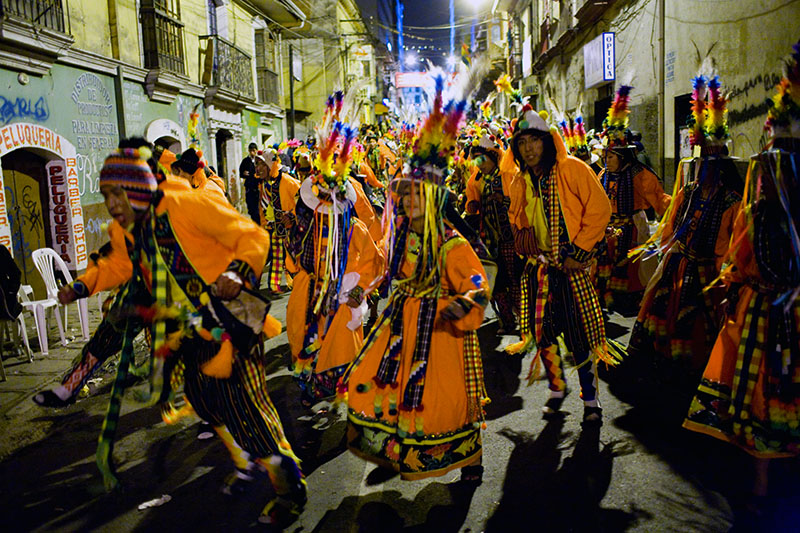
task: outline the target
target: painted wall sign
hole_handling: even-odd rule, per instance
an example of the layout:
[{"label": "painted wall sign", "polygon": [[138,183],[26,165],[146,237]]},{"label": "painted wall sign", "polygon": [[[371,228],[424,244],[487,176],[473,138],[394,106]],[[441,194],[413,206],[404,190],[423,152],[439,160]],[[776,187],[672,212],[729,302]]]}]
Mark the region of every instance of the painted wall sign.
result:
[{"label": "painted wall sign", "polygon": [[615,78],[615,32],[604,32],[584,46],[583,50],[584,54],[584,74],[585,88],[589,89],[608,81],[613,81]]},{"label": "painted wall sign", "polygon": [[[30,148],[41,149],[57,156],[56,160],[46,164],[50,202],[50,206],[65,205],[66,221],[69,231],[68,237],[59,237],[53,232],[53,246],[59,254],[63,256],[59,241],[67,240],[66,253],[70,261],[65,260],[72,270],[80,270],[86,267],[88,256],[77,168],[77,154],[75,146],[62,136],[45,127],[27,123],[16,123],[0,128],[0,157],[16,149]],[[2,175],[2,168],[0,168],[0,243],[4,244],[9,250],[13,250]],[[55,192],[52,187],[51,172],[57,186]],[[61,174],[65,175],[65,186],[58,177]],[[56,163],[64,167],[60,170],[56,169]],[[51,224],[54,220],[54,213],[51,212]]]},{"label": "painted wall sign", "polygon": [[66,166],[64,160],[52,160],[45,165],[48,190],[50,201],[49,209],[50,221],[51,246],[59,255],[69,267],[75,268],[74,248],[71,241],[71,233],[69,225],[69,202],[66,175]]},{"label": "painted wall sign", "polygon": [[0,243],[8,249],[13,257],[13,249],[11,241],[11,230],[10,221],[8,215],[8,211],[5,194],[5,190],[2,173],[0,171]]}]

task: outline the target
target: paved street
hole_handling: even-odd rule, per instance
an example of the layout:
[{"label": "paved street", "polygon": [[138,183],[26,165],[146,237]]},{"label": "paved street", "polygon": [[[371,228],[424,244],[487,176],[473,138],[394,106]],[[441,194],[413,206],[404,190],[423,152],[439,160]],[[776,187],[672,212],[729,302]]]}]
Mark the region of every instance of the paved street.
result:
[{"label": "paved street", "polygon": [[[624,376],[624,371],[603,372],[601,387],[605,423],[599,432],[582,432],[579,424],[582,405],[575,389],[565,401],[570,414],[561,422],[544,423],[539,413],[547,393],[545,380],[525,386],[529,359],[510,358],[498,350],[513,338],[496,336],[496,321],[490,317],[480,330],[487,386],[493,402],[488,406],[488,429],[484,433],[484,483],[474,490],[458,483],[459,473],[424,481],[406,482],[355,457],[344,448],[345,423],[342,415],[321,405],[313,416],[299,407],[299,393],[286,368],[289,358],[285,333],[267,343],[270,371],[269,388],[308,478],[310,502],[293,531],[465,531],[679,531],[720,532],[729,530],[738,514],[739,496],[748,486],[749,461],[744,453],[678,427],[687,400],[670,388]],[[44,411],[29,400],[36,390],[53,386],[83,343],[78,339],[31,364],[5,358],[8,380],[0,385],[0,408],[4,433],[0,439],[0,507],[5,531],[235,531],[256,528],[255,518],[269,495],[266,480],[237,501],[223,496],[218,489],[231,468],[226,450],[218,439],[197,440],[197,419],[185,420],[176,426],[164,425],[156,408],[142,409],[128,393],[124,403],[114,455],[125,490],[106,496],[94,460],[96,440],[107,403],[114,368],[107,367],[91,385],[91,395],[66,409]],[[773,464],[777,503],[783,509],[764,517],[764,531],[791,531],[800,517],[796,461]],[[633,319],[613,314],[608,333],[624,342]],[[171,501],[140,512],[139,504],[169,494]],[[273,314],[283,321],[287,295],[274,302]],[[752,524],[741,517],[736,525],[748,532]],[[577,375],[568,371],[568,383],[577,388]]]}]

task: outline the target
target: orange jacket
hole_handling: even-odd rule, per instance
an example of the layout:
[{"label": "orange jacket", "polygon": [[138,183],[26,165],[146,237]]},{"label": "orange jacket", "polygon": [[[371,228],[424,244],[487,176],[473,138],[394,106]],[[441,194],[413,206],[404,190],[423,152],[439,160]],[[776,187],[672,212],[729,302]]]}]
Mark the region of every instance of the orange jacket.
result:
[{"label": "orange jacket", "polygon": [[[658,180],[657,176],[644,167],[640,172],[635,175],[633,179],[634,197],[634,211],[643,210],[652,206],[660,217],[666,212],[671,200],[671,196],[665,193]],[[602,169],[598,177],[601,183],[606,169]],[[612,204],[612,212],[616,213],[616,206]]]},{"label": "orange jacket", "polygon": [[[722,217],[717,238],[715,244],[716,268],[720,270],[727,254],[734,226],[734,221],[737,214],[741,208],[741,201],[736,203],[724,211]],[[675,219],[680,208],[684,200],[684,190],[682,187],[675,196],[675,204],[671,212],[669,219],[666,221],[660,242],[663,245],[669,242],[674,232]]]},{"label": "orange jacket", "polygon": [[[301,185],[300,181],[284,172],[281,176],[281,181],[279,187],[280,206],[282,211],[291,213],[295,213],[296,197]],[[268,185],[268,180],[260,180],[259,185],[262,198],[265,196],[264,188]],[[266,223],[264,210],[260,209],[262,228]]]},{"label": "orange jacket", "polygon": [[380,242],[383,236],[381,219],[377,217],[373,207],[365,193],[361,184],[356,179],[349,179],[356,193],[356,201],[354,207],[356,212],[356,216],[366,225],[370,235],[375,243]]},{"label": "orange jacket", "polygon": [[365,160],[361,162],[359,169],[359,173],[365,175],[367,183],[372,187],[378,189],[384,188],[384,185],[377,179],[375,174],[373,170],[370,166]]},{"label": "orange jacket", "polygon": [[[595,174],[587,164],[578,158],[568,155],[563,140],[558,132],[550,129],[556,148],[556,178],[560,203],[570,241],[577,248],[588,254],[603,237],[611,215],[611,206],[605,191]],[[533,193],[528,171],[523,171],[516,175],[511,185],[511,205],[509,209],[509,217],[512,225],[519,229],[531,227],[533,222],[528,219],[525,210],[528,194]]]},{"label": "orange jacket", "polygon": [[[246,263],[258,277],[263,270],[269,248],[269,237],[266,232],[229,206],[222,205],[206,195],[190,190],[164,190],[164,196],[156,207],[156,216],[168,213],[176,237],[188,260],[206,283],[211,284],[237,259]],[[93,294],[116,287],[128,281],[132,274],[132,265],[127,250],[112,222],[108,229],[112,239],[112,249],[109,255],[96,263],[96,267],[79,278]],[[126,232],[120,235],[126,238]]]}]

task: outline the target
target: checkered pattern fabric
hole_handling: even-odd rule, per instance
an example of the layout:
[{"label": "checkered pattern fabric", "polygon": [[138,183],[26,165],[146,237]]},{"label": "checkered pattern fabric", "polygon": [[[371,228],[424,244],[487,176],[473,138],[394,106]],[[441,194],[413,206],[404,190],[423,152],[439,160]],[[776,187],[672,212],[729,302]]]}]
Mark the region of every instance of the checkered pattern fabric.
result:
[{"label": "checkered pattern fabric", "polygon": [[482,404],[488,399],[488,394],[485,387],[481,353],[477,332],[473,330],[465,333],[464,337],[465,381],[468,404],[468,421],[475,422],[479,420],[483,420],[484,416]]},{"label": "checkered pattern fabric", "polygon": [[279,291],[281,282],[285,270],[286,250],[285,245],[286,237],[278,237],[276,233],[272,232],[270,236],[271,244],[271,257],[268,272],[268,286],[270,290]]},{"label": "checkered pattern fabric", "polygon": [[420,302],[420,308],[417,323],[417,328],[414,354],[403,398],[403,404],[406,409],[413,409],[420,405],[424,388],[428,360],[430,353],[430,346],[436,314],[438,300],[434,298],[422,298]]}]

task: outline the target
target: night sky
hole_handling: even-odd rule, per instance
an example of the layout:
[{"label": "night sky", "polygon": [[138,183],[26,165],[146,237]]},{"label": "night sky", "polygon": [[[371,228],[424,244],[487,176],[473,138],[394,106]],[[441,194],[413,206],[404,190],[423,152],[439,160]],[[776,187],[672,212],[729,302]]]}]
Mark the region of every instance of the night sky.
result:
[{"label": "night sky", "polygon": [[[450,32],[448,28],[436,29],[418,29],[413,27],[422,27],[426,28],[449,25],[449,0],[404,0],[404,45],[410,50],[413,46],[420,57],[429,59],[443,67],[450,48]],[[479,16],[486,16],[491,8],[492,0],[455,0],[455,22],[468,25],[458,30],[469,34],[469,23],[477,18],[474,3],[478,1],[479,11]],[[357,0],[367,19],[370,15],[375,16],[375,0]],[[455,45],[455,56],[460,58],[460,50],[462,39],[457,31]]]}]

